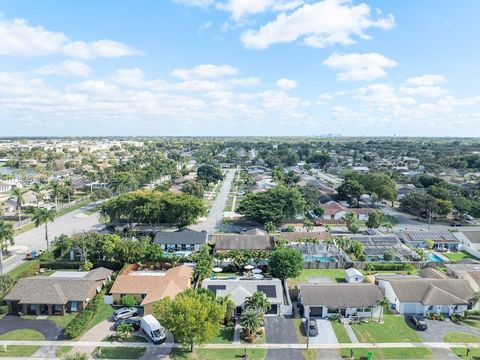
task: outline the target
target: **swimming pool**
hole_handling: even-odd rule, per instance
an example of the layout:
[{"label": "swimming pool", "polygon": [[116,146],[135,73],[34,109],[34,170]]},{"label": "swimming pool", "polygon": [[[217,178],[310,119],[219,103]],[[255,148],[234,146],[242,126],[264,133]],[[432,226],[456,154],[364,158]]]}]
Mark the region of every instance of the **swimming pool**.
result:
[{"label": "swimming pool", "polygon": [[323,256],[305,256],[304,259],[305,262],[335,262],[337,261],[335,257]]},{"label": "swimming pool", "polygon": [[436,254],[432,252],[429,252],[428,255],[428,261],[439,262],[444,262],[444,259]]}]

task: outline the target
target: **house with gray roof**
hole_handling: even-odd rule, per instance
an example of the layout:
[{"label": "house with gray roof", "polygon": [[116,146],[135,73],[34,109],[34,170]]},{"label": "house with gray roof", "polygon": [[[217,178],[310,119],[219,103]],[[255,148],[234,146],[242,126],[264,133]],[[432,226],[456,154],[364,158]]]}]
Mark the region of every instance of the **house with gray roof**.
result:
[{"label": "house with gray roof", "polygon": [[228,234],[215,234],[211,236],[210,241],[215,245],[215,251],[243,250],[269,250],[272,248],[272,244],[273,240],[271,236],[266,234],[258,234],[254,235],[250,234],[238,234],[230,233]]},{"label": "house with gray roof", "polygon": [[470,252],[477,256],[480,256],[480,231],[464,231],[460,232],[454,232],[452,233],[458,240],[466,249],[465,250]]},{"label": "house with gray roof", "polygon": [[434,313],[447,315],[458,314],[463,314],[465,310],[471,308],[475,294],[474,290],[466,280],[454,279],[414,278],[408,278],[396,277],[394,278],[377,278],[378,284],[385,292],[385,297],[391,302],[391,307],[401,314],[417,314],[424,315],[428,313]]},{"label": "house with gray roof", "polygon": [[157,232],[154,239],[154,242],[160,245],[164,251],[187,252],[187,254],[191,252],[199,251],[201,247],[207,243],[208,235],[206,231],[197,231],[186,228],[175,231],[171,231]]},{"label": "house with gray roof", "polygon": [[434,242],[433,249],[438,250],[458,251],[459,240],[449,231],[401,231],[397,233],[398,238],[404,243],[412,247],[416,247],[427,248],[427,241],[430,240]]},{"label": "house with gray roof", "polygon": [[202,288],[208,289],[214,293],[216,297],[230,295],[236,306],[235,314],[237,315],[241,314],[243,307],[246,298],[250,296],[257,291],[264,292],[272,308],[265,315],[283,315],[285,308],[285,298],[282,284],[280,280],[275,278],[271,279],[256,279],[248,277],[227,277],[229,278],[215,277],[212,278],[204,279],[202,282]]},{"label": "house with gray roof", "polygon": [[110,278],[112,271],[104,268],[98,268],[88,272],[56,272],[49,276],[34,276],[20,279],[6,295],[3,299],[7,304],[10,313],[17,314],[17,313],[39,315],[63,315],[66,313],[74,313],[83,311],[87,305],[101,289],[105,281]]},{"label": "house with gray roof", "polygon": [[381,308],[378,303],[383,297],[381,289],[377,286],[373,284],[363,283],[335,283],[331,284],[325,283],[326,284],[304,285],[299,286],[299,292],[298,294],[299,302],[303,305],[305,317],[320,317],[324,318],[334,316],[348,317],[353,316],[360,318],[379,316]]}]

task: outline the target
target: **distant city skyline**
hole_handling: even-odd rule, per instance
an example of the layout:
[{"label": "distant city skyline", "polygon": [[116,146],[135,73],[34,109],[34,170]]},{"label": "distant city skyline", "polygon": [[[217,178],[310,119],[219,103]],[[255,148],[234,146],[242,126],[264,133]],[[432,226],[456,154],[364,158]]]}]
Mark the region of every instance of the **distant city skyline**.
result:
[{"label": "distant city skyline", "polygon": [[96,1],[66,2],[56,0],[4,2],[0,5],[0,136],[324,136],[328,134],[347,136],[433,136],[480,137],[480,51],[478,47],[480,2],[469,0],[454,3],[446,0],[403,1],[359,0],[235,0]]}]

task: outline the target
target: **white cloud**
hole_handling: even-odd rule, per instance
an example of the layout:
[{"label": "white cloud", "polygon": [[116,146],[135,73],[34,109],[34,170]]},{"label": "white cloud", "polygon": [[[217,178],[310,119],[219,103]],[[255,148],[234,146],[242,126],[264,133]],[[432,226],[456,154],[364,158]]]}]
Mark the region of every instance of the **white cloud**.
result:
[{"label": "white cloud", "polygon": [[0,55],[25,56],[44,56],[56,53],[67,40],[67,37],[62,33],[49,31],[40,26],[32,26],[24,19],[15,19],[12,21],[4,20],[0,20]]},{"label": "white cloud", "polygon": [[277,79],[276,86],[283,90],[289,90],[293,89],[297,87],[297,82],[294,80],[289,79],[285,78],[283,78],[278,80]]},{"label": "white cloud", "polygon": [[241,38],[243,43],[249,48],[264,49],[275,43],[287,43],[301,40],[304,44],[314,47],[324,47],[335,44],[341,44],[346,45],[355,43],[355,38],[367,39],[371,38],[364,32],[368,29],[375,27],[383,29],[391,29],[394,24],[393,15],[384,18],[372,19],[369,6],[365,4],[353,5],[351,1],[345,0],[325,0],[310,4],[305,4],[289,14],[283,13],[279,14],[276,19],[264,25],[257,30],[248,30],[242,34]]},{"label": "white cloud", "polygon": [[398,65],[395,61],[377,53],[365,53],[363,54],[355,53],[344,55],[334,53],[323,62],[323,64],[331,68],[342,71],[338,74],[338,79],[342,81],[356,81],[365,80],[367,81],[386,76],[385,68],[391,68]]},{"label": "white cloud", "polygon": [[90,75],[93,71],[91,67],[84,63],[79,61],[64,61],[57,64],[49,64],[42,67],[36,70],[37,73],[44,75],[54,75],[73,76],[86,77]]},{"label": "white cloud", "polygon": [[186,6],[192,6],[197,7],[206,8],[214,4],[215,2],[215,0],[175,0],[173,1]]},{"label": "white cloud", "polygon": [[435,74],[426,74],[428,75],[424,75],[410,78],[406,80],[406,83],[410,85],[417,86],[433,86],[441,83],[446,81],[445,77],[443,75]]},{"label": "white cloud", "polygon": [[441,87],[435,86],[420,86],[416,87],[402,87],[399,89],[400,93],[407,95],[414,96],[416,95],[428,97],[439,97],[445,95],[448,91],[445,89]]},{"label": "white cloud", "polygon": [[405,96],[399,96],[397,92],[395,87],[389,84],[371,84],[366,86],[365,86],[358,89],[359,99],[365,102],[370,103],[380,104],[387,105],[409,105],[417,103],[414,98]]},{"label": "white cloud", "polygon": [[66,35],[60,32],[55,32],[47,30],[40,26],[32,26],[24,19],[15,19],[11,21],[2,19],[0,22],[0,55],[21,56],[47,56],[61,54],[80,59],[87,59],[99,57],[113,57],[137,55],[141,52],[119,42],[110,40],[99,40],[91,42],[77,41],[71,42]]},{"label": "white cloud", "polygon": [[237,21],[241,20],[244,17],[251,14],[256,14],[268,11],[270,10],[275,11],[285,11],[292,10],[302,5],[304,1],[298,0],[233,0],[229,0],[224,3],[218,3],[217,8],[227,11],[231,13],[233,19]]},{"label": "white cloud", "polygon": [[66,55],[77,58],[84,59],[89,59],[103,57],[118,57],[140,55],[141,52],[117,41],[108,40],[101,40],[90,42],[78,41],[72,42],[64,46],[63,51]]},{"label": "white cloud", "polygon": [[223,77],[224,76],[229,76],[236,75],[239,73],[238,69],[229,65],[223,65],[219,66],[210,64],[196,66],[190,69],[175,69],[171,74],[171,76],[179,78],[185,80],[197,78],[210,78],[210,79]]}]

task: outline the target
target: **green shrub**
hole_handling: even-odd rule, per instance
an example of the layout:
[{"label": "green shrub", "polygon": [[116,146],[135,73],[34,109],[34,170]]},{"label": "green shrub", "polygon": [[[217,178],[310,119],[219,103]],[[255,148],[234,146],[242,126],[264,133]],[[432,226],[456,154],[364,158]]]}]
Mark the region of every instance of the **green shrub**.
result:
[{"label": "green shrub", "polygon": [[411,271],[413,267],[410,263],[403,263],[383,262],[371,262],[367,264],[365,269],[368,271]]},{"label": "green shrub", "polygon": [[131,307],[137,305],[137,301],[134,296],[130,295],[125,295],[120,298],[120,303],[122,306]]},{"label": "green shrub", "polygon": [[3,315],[8,313],[8,306],[6,305],[0,305],[0,315]]},{"label": "green shrub", "polygon": [[[84,263],[83,261],[56,260],[49,262],[41,262],[41,267],[50,269],[54,270],[59,269],[79,269],[83,267]],[[119,270],[122,268],[123,264],[116,262],[100,260],[92,260],[93,268],[104,267],[113,270]]]},{"label": "green shrub", "polygon": [[65,335],[67,339],[73,339],[81,335],[87,328],[89,324],[94,317],[98,311],[100,306],[103,302],[103,299],[105,294],[105,290],[103,290],[98,294],[97,294],[91,302],[86,308],[83,312],[79,313],[68,325],[65,329]]}]

